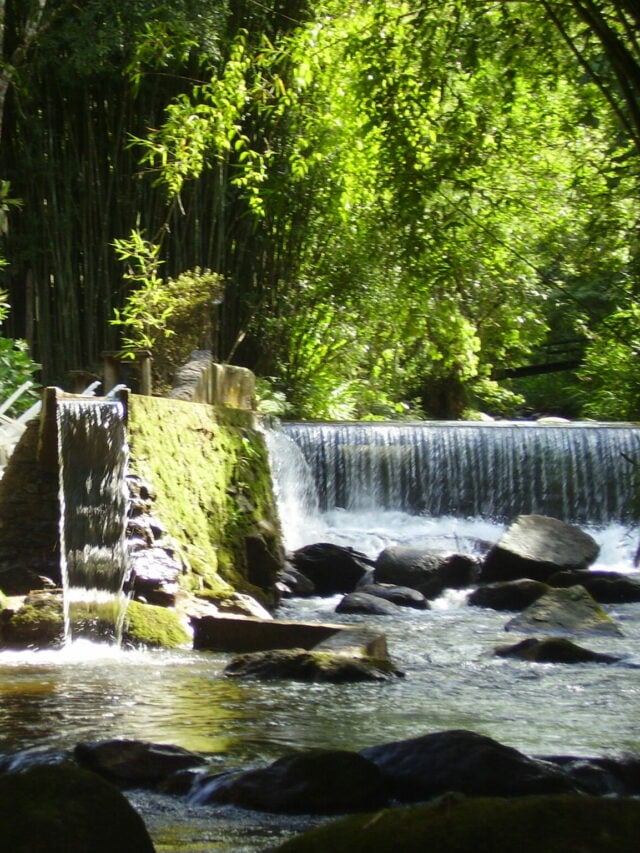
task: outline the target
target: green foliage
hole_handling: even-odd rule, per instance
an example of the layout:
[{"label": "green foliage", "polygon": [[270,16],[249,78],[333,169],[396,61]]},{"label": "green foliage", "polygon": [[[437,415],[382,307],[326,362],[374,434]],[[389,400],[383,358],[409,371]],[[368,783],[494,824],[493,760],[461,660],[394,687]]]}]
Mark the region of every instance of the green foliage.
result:
[{"label": "green foliage", "polygon": [[119,258],[129,265],[124,277],[134,285],[121,310],[115,309],[112,324],[123,328],[125,332],[122,337],[122,352],[125,357],[134,357],[136,350],[149,350],[153,352],[155,378],[163,388],[169,387],[175,369],[186,360],[192,350],[211,346],[215,331],[214,304],[222,300],[224,289],[220,276],[208,270],[195,269],[181,274],[174,279],[162,279],[159,274],[161,245],[148,240],[138,231],[133,231],[128,239],[117,240],[114,245]]}]

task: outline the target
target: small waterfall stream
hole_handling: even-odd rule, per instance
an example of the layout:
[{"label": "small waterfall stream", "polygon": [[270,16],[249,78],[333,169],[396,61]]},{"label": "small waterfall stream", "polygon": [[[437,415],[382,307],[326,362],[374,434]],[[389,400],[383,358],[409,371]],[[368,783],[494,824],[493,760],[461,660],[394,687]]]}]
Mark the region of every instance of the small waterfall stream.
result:
[{"label": "small waterfall stream", "polygon": [[128,460],[127,441],[123,403],[116,400],[59,399],[57,407],[59,470],[61,575],[63,580],[66,642],[72,641],[79,620],[73,618],[75,604],[91,609],[101,604],[102,621],[110,608],[114,634],[118,638],[126,604],[122,591],[128,568],[126,532],[127,496],[125,481]]}]

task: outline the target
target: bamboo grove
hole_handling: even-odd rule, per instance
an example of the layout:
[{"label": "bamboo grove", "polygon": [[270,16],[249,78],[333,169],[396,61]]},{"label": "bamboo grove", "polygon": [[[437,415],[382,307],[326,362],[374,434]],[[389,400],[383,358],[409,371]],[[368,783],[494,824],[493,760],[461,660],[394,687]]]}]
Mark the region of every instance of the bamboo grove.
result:
[{"label": "bamboo grove", "polygon": [[[305,417],[458,417],[475,409],[506,416],[541,411],[574,416],[640,419],[640,382],[634,362],[639,341],[640,15],[632,0],[374,0],[370,2],[219,0],[0,0],[3,66],[0,70],[0,161],[3,282],[11,309],[3,325],[6,337],[26,339],[46,383],[65,384],[72,369],[98,370],[101,351],[119,349],[145,321],[187,343],[213,346],[221,357],[256,370],[283,412]],[[179,301],[190,308],[172,330],[171,313]],[[169,308],[151,309],[169,281]]]}]

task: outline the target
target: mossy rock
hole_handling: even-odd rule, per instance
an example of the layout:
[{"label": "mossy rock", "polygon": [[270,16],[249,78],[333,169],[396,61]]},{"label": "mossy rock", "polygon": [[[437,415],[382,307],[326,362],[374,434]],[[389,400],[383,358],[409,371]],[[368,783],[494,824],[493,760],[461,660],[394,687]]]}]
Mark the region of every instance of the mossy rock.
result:
[{"label": "mossy rock", "polygon": [[492,798],[469,798],[453,793],[446,794],[429,804],[416,807],[384,810],[375,814],[359,815],[336,821],[293,838],[275,849],[284,853],[322,853],[328,850],[338,853],[423,853],[430,850],[439,853],[503,853],[516,850],[520,853],[567,853],[571,851],[588,851],[592,853],[635,853],[640,833],[640,801],[636,799],[614,799],[567,795],[533,796],[512,799]]},{"label": "mossy rock", "polygon": [[339,653],[322,651],[308,651],[301,649],[277,649],[239,655],[233,658],[225,669],[224,674],[230,677],[253,678],[264,680],[291,680],[295,681],[341,683],[368,681],[385,681],[401,675],[393,666],[390,661],[365,657],[347,656]]},{"label": "mossy rock", "polygon": [[49,593],[36,594],[26,598],[21,608],[3,620],[2,633],[2,641],[4,646],[8,648],[45,648],[62,644],[64,636],[64,621],[62,595]]},{"label": "mossy rock", "polygon": [[152,605],[146,605],[131,600],[127,608],[124,621],[122,641],[124,645],[137,646],[141,645],[171,649],[187,646],[191,644],[191,637],[175,611]]},{"label": "mossy rock", "polygon": [[154,846],[140,816],[116,787],[95,774],[70,765],[34,767],[22,773],[12,773],[0,776],[0,833],[2,849],[14,853],[88,853],[153,853]]},{"label": "mossy rock", "polygon": [[[129,426],[132,470],[153,484],[156,495],[156,510],[172,539],[178,544],[188,570],[181,580],[182,587],[191,593],[207,589],[219,597],[237,590],[255,597],[267,606],[275,603],[276,568],[283,565],[282,545],[264,436],[255,428],[252,413],[169,399],[132,395],[130,399]],[[256,543],[261,546],[255,559]]]}]

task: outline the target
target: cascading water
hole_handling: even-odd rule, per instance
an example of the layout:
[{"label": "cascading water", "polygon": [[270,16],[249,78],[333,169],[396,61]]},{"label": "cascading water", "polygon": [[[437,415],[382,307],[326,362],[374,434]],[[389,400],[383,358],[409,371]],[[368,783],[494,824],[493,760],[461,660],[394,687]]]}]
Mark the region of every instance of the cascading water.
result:
[{"label": "cascading water", "polygon": [[[286,544],[291,549],[322,540],[356,547],[373,557],[390,544],[468,551],[499,538],[506,525],[519,514],[543,514],[583,526],[601,542],[601,565],[624,570],[630,568],[637,541],[635,526],[638,516],[638,464],[640,460],[640,428],[622,425],[498,423],[437,423],[407,424],[337,424],[283,423],[279,439],[270,438],[272,464]],[[307,496],[315,490],[315,505]]]},{"label": "cascading water", "polygon": [[118,639],[126,603],[122,591],[128,568],[126,533],[127,494],[125,484],[128,454],[123,402],[115,400],[85,400],[70,398],[59,400],[57,407],[59,470],[61,573],[63,582],[65,622],[65,639],[70,642],[76,632],[83,633],[73,612],[86,612],[100,605],[101,623],[112,622],[114,638]]},{"label": "cascading water", "polygon": [[592,425],[540,426],[529,424],[424,424],[402,425],[374,424],[308,424],[292,423],[283,425],[284,433],[300,447],[317,485],[321,508],[400,510],[434,517],[452,515],[506,521],[521,513],[550,515],[570,522],[600,524],[633,520],[638,514],[633,500],[636,476],[635,463],[640,463],[640,428]]}]

